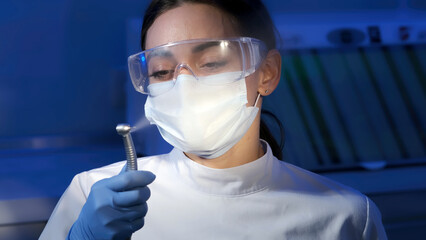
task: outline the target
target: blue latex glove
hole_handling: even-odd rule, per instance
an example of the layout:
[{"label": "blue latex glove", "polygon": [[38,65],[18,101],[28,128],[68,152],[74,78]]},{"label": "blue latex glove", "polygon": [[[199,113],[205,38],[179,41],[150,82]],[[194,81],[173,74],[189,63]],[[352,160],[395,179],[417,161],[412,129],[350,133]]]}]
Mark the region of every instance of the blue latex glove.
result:
[{"label": "blue latex glove", "polygon": [[146,202],[150,196],[150,191],[147,185],[153,182],[156,176],[152,173],[147,171],[131,171],[125,172],[123,167],[122,172],[118,175],[98,181],[92,186],[91,191],[86,202],[83,207],[78,218],[72,227],[68,235],[67,239],[71,240],[114,239],[126,239],[130,237],[132,233],[143,227],[144,223],[144,217],[147,212],[147,206]]}]

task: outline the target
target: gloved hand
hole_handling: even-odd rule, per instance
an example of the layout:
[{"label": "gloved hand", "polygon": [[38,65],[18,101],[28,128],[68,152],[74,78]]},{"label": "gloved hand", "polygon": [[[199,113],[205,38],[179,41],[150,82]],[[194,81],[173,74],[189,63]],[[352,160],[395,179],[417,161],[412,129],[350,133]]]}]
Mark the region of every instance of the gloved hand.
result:
[{"label": "gloved hand", "polygon": [[150,189],[146,186],[154,181],[155,175],[147,171],[131,171],[125,172],[124,167],[121,173],[118,175],[98,181],[92,186],[91,191],[86,202],[83,207],[78,218],[71,228],[67,239],[72,240],[116,239],[126,239],[130,237],[132,233],[143,227],[144,223],[144,217],[147,212],[147,206],[146,202],[150,196]]}]

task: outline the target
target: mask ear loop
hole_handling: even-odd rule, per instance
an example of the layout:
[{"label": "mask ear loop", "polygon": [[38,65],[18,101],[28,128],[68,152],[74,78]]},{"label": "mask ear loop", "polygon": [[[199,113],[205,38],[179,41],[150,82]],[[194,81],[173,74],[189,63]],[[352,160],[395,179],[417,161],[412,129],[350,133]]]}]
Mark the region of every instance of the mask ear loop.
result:
[{"label": "mask ear loop", "polygon": [[257,107],[256,106],[260,97],[260,93],[258,93],[255,103],[253,107]]},{"label": "mask ear loop", "polygon": [[[258,101],[260,96],[260,94],[258,91],[258,95],[255,102],[254,107],[256,107]],[[270,91],[268,90],[269,89],[265,90],[265,94],[266,94]]]}]

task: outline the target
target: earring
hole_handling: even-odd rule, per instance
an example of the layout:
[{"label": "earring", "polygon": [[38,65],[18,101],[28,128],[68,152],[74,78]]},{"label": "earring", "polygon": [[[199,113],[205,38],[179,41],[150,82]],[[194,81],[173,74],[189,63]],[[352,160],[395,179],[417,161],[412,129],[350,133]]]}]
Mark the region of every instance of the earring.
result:
[{"label": "earring", "polygon": [[267,94],[269,90],[267,90],[269,89],[265,90],[265,94]]}]

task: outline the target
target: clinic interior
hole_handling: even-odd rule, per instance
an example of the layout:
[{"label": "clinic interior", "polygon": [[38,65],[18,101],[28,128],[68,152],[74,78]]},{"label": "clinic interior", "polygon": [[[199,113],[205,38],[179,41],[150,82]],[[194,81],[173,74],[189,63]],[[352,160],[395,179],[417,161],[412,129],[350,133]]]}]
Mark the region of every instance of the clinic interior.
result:
[{"label": "clinic interior", "polygon": [[[285,130],[284,161],[323,175],[354,188],[369,196],[379,207],[389,239],[423,239],[426,232],[426,0],[322,0],[279,1],[264,0],[281,36],[279,49],[282,55],[282,77],[277,90],[265,99],[263,108],[275,114],[283,124]],[[143,105],[146,96],[134,91],[127,72],[127,56],[140,51],[139,40],[142,14],[147,1],[136,0],[120,1],[81,0],[27,1],[3,0],[0,4],[0,114],[0,239],[18,240],[37,239],[59,198],[75,174],[126,159],[121,137],[116,134],[115,127],[118,123],[142,124],[141,129],[133,133],[136,150],[140,157],[168,152],[172,149],[160,136],[155,126],[149,126],[144,119]],[[274,135],[279,139],[280,128],[270,116],[265,118]]]}]

